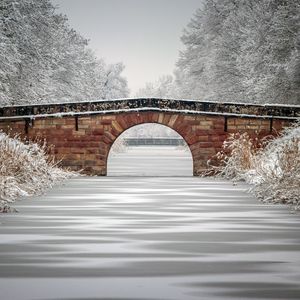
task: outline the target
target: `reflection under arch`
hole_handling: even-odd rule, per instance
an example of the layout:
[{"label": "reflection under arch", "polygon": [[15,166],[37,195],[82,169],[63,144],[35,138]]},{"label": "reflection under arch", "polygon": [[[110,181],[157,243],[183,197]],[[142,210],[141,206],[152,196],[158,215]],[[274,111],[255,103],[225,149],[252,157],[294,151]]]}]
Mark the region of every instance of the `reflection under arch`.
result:
[{"label": "reflection under arch", "polygon": [[[182,135],[172,128],[166,125],[158,123],[148,122],[134,125],[123,131],[111,145],[107,159],[107,176],[193,176],[193,155],[187,143]],[[128,141],[140,139],[159,139],[164,143],[161,145],[127,145]],[[169,143],[168,139],[173,141],[177,140],[179,145],[162,145],[166,142]]]}]

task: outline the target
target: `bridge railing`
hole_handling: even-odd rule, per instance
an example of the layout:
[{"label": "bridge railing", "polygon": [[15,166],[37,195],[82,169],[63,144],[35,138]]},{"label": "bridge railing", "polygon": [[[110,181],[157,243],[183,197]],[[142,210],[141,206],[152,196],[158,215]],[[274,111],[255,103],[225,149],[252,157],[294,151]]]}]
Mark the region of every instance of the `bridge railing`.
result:
[{"label": "bridge railing", "polygon": [[127,146],[146,146],[144,145],[151,146],[181,146],[185,145],[185,141],[181,138],[124,138],[124,141]]},{"label": "bridge railing", "polygon": [[70,115],[118,113],[129,111],[165,111],[189,113],[190,114],[196,113],[226,115],[240,115],[253,117],[254,116],[290,118],[295,119],[300,117],[300,105],[289,106],[283,105],[262,105],[239,103],[226,103],[191,100],[166,99],[150,98],[139,98],[137,99],[127,99],[105,100],[69,103],[32,105],[22,106],[14,106],[0,107],[0,119],[9,118],[27,118]]}]

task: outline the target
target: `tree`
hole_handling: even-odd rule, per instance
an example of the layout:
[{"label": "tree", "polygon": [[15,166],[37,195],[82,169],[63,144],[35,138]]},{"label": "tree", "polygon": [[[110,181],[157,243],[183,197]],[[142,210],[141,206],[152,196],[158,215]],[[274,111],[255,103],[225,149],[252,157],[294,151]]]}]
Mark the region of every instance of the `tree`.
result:
[{"label": "tree", "polygon": [[112,64],[107,66],[105,74],[105,81],[103,87],[104,99],[113,99],[126,97],[129,93],[129,91],[127,87],[127,80],[121,76],[121,74],[124,69],[124,65],[122,63],[118,63],[116,64]]},{"label": "tree", "polygon": [[182,37],[185,48],[180,54],[175,72],[176,78],[175,80],[180,97],[224,101],[252,102],[261,103],[293,103],[300,104],[300,60],[299,56],[300,8],[300,3],[292,0],[205,0],[202,9],[197,10],[194,17],[188,25]]},{"label": "tree", "polygon": [[146,83],[144,88],[138,89],[140,90],[136,93],[136,97],[143,97],[164,98],[169,98],[176,97],[177,90],[176,89],[177,87],[175,86],[173,76],[169,75],[163,75],[165,76],[161,76],[158,80],[154,82],[150,82]]},{"label": "tree", "polygon": [[67,17],[56,13],[55,8],[49,0],[2,0],[0,7],[0,83],[0,104],[22,104],[65,101],[74,101],[98,99],[103,99],[111,96],[128,97],[127,81],[120,75],[124,67],[120,64],[111,65],[107,66],[102,59],[98,59],[88,47],[88,41],[68,25]]},{"label": "tree", "polygon": [[217,70],[218,66],[216,62],[218,54],[220,41],[222,37],[224,23],[230,13],[235,7],[231,0],[208,0],[204,2],[202,9],[198,9],[185,30],[181,40],[186,48],[180,54],[177,64],[176,77],[176,81],[181,91],[181,97],[186,98],[188,97],[198,99],[211,99],[216,100],[218,93],[218,85],[215,81],[217,76]]}]

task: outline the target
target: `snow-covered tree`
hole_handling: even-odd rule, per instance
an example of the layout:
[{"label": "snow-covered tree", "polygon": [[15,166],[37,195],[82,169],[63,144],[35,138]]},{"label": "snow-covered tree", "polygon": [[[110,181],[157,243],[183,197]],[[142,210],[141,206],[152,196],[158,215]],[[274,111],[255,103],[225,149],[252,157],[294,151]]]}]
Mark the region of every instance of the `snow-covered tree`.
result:
[{"label": "snow-covered tree", "polygon": [[[252,0],[248,1],[244,0],[238,2],[238,6],[234,13],[230,13],[224,24],[222,38],[220,41],[219,50],[221,54],[226,54],[220,56],[216,63],[220,66],[221,72],[230,76],[238,78],[237,85],[233,82],[232,86],[237,88],[231,92],[233,100],[263,103],[267,102],[286,103],[296,103],[300,101],[299,97],[300,85],[295,84],[295,79],[297,82],[297,62],[299,65],[299,55],[296,59],[300,47],[296,44],[300,33],[300,4],[295,1],[264,0],[262,1]],[[228,81],[226,77],[217,79],[219,86],[224,82]],[[234,66],[234,70],[230,69],[224,61],[231,62]],[[228,91],[229,87],[224,89]]]},{"label": "snow-covered tree", "polygon": [[185,48],[180,54],[175,72],[178,97],[191,98],[206,100],[247,102],[266,103],[291,103],[300,104],[300,2],[291,0],[205,0],[201,9],[198,9],[185,30],[182,39]]},{"label": "snow-covered tree", "polygon": [[183,98],[214,99],[217,93],[215,80],[217,67],[216,62],[219,40],[222,34],[222,30],[223,24],[231,10],[235,9],[229,0],[224,1],[216,0],[217,1],[207,0],[201,9],[198,9],[185,30],[181,39],[185,48],[180,54],[177,64],[178,68],[175,72],[176,76],[176,82]]},{"label": "snow-covered tree", "polygon": [[120,64],[106,66],[104,61],[97,58],[87,46],[88,41],[68,25],[67,17],[57,13],[55,8],[49,0],[1,0],[0,5],[0,104],[4,105],[8,104],[35,103],[65,101],[75,101],[95,99],[103,99],[109,96],[127,97],[128,93],[127,82],[121,75],[123,68]]},{"label": "snow-covered tree", "polygon": [[129,94],[129,91],[127,87],[127,80],[121,76],[121,74],[124,69],[124,65],[122,63],[118,63],[116,64],[112,64],[107,66],[104,79],[105,79],[103,86],[103,98],[106,99],[122,98]]},{"label": "snow-covered tree", "polygon": [[173,76],[169,75],[165,75],[160,77],[157,81],[153,82],[149,82],[145,84],[145,86],[138,91],[135,96],[138,97],[143,97],[164,98],[176,98],[177,91],[177,87],[175,86]]}]

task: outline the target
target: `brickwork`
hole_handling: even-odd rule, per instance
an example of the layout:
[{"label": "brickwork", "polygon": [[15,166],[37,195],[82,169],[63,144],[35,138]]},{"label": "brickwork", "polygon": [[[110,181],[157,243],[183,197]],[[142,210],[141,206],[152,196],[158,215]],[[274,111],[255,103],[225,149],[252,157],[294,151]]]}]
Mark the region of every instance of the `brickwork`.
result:
[{"label": "brickwork", "polygon": [[240,132],[248,132],[252,134],[259,132],[263,135],[269,135],[274,127],[278,132],[291,121],[280,119],[270,119],[230,116],[202,114],[194,114],[167,112],[132,112],[127,112],[81,116],[45,117],[41,118],[37,117],[34,121],[23,120],[19,121],[5,120],[1,120],[0,125],[0,129],[14,133],[18,133],[31,139],[46,139],[48,144],[53,146],[51,152],[55,155],[56,159],[61,160],[61,165],[76,171],[83,170],[83,173],[94,175],[106,175],[107,171],[107,161],[110,149],[117,137],[126,130],[135,125],[147,123],[158,123],[169,127],[173,129],[182,136],[189,146],[193,159],[194,175],[197,175],[207,167],[207,160],[209,159],[220,150],[223,142],[229,133]]}]

